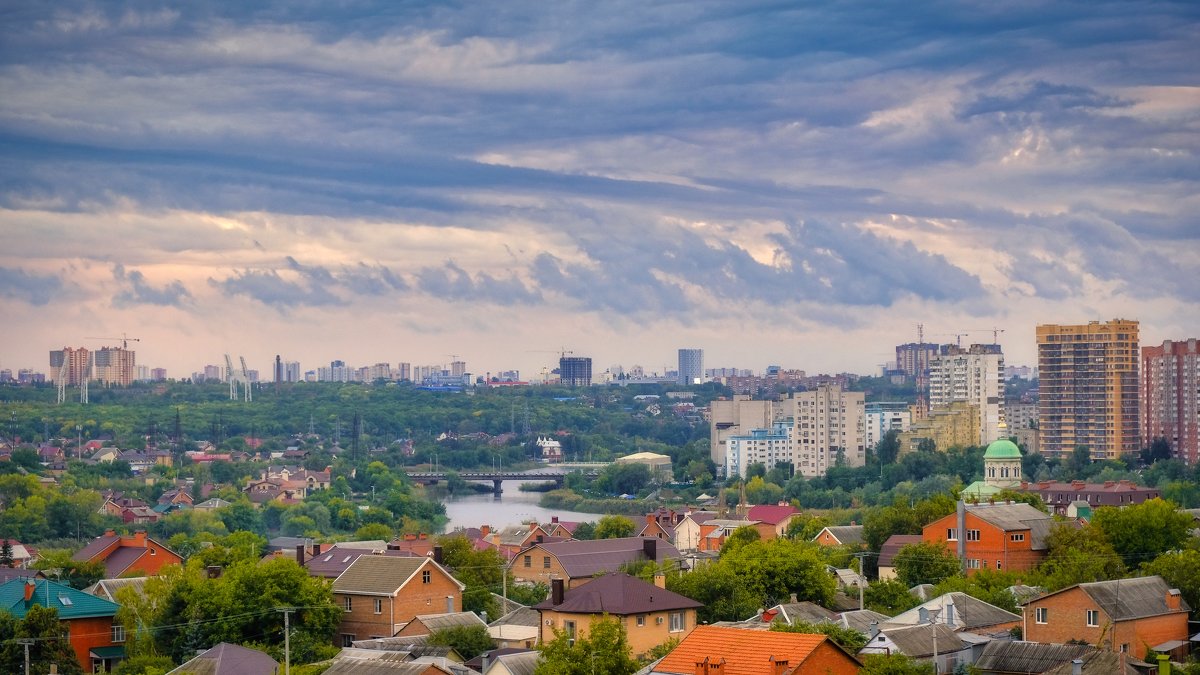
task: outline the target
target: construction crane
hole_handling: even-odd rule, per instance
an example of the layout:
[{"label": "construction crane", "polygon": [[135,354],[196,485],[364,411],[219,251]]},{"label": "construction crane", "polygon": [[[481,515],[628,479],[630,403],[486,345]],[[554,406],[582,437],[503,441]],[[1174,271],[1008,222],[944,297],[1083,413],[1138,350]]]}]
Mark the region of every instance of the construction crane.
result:
[{"label": "construction crane", "polygon": [[240,357],[241,367],[240,371],[234,369],[232,360],[229,354],[224,354],[227,367],[227,377],[229,384],[230,400],[238,400],[238,387],[240,383],[243,391],[243,397],[245,402],[252,402],[252,393],[248,373],[245,362],[244,357]]},{"label": "construction crane", "polygon": [[94,340],[121,340],[122,349],[127,350],[127,343],[130,341],[139,342],[140,338],[129,338],[124,331],[121,338],[113,337],[95,337],[91,336],[85,337],[85,339]]}]

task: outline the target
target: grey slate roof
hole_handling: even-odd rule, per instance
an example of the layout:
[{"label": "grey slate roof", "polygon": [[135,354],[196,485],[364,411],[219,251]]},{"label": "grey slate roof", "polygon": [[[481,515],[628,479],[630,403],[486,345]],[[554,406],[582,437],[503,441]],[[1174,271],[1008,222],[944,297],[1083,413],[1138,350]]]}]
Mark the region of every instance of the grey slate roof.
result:
[{"label": "grey slate roof", "polygon": [[[984,675],[1001,674],[1025,674],[1060,673],[1064,675],[1071,673],[1071,660],[1078,658],[1084,660],[1084,672],[1090,675],[1120,673],[1115,654],[1084,645],[1048,644],[1018,641],[1013,642],[993,641],[985,646],[975,665]],[[1129,666],[1126,673],[1137,673]]]},{"label": "grey slate roof", "polygon": [[[426,567],[442,569],[429,558],[366,555],[358,558],[340,575],[334,580],[332,590],[336,592],[372,595],[392,595],[420,570]],[[464,586],[459,582],[460,589]]]},{"label": "grey slate roof", "polygon": [[[421,663],[413,662],[408,654],[394,653],[383,653],[366,658],[356,656],[348,657],[341,655],[333,660],[332,665],[323,672],[332,675],[423,675],[431,664],[427,662]],[[446,673],[453,672],[448,669],[443,669]]]},{"label": "grey slate roof", "polygon": [[473,612],[456,612],[421,615],[414,616],[414,621],[420,621],[431,633],[448,628],[456,627],[487,626],[478,615]]},{"label": "grey slate roof", "polygon": [[934,636],[936,632],[936,651],[940,654],[959,651],[967,646],[955,633],[951,627],[941,623],[929,625],[921,625],[892,628],[880,632],[893,642],[901,653],[914,658],[931,657],[935,653],[934,644]]},{"label": "grey slate roof", "polygon": [[275,675],[280,664],[264,652],[228,643],[220,643],[171,671],[167,675]]},{"label": "grey slate roof", "polygon": [[825,621],[832,621],[836,618],[836,614],[814,603],[807,601],[782,603],[768,610],[777,612],[776,616],[772,617],[772,621],[779,620],[789,625],[799,621],[814,623]]},{"label": "grey slate roof", "polygon": [[1069,587],[1042,597],[1032,602],[1040,602],[1044,599],[1059,594],[1077,587],[1082,590],[1113,620],[1118,621],[1190,611],[1188,604],[1180,598],[1180,609],[1176,610],[1170,609],[1166,603],[1167,593],[1172,590],[1160,576],[1152,576],[1100,582],[1084,583]]},{"label": "grey slate roof", "polygon": [[844,627],[855,629],[867,635],[870,635],[871,623],[875,622],[879,625],[881,625],[892,617],[872,610],[864,609],[862,610],[854,610],[843,612],[837,616],[836,621]]},{"label": "grey slate roof", "polygon": [[945,623],[950,621],[946,607],[949,603],[954,605],[953,627],[957,630],[973,630],[1021,620],[1019,616],[961,592],[951,592],[927,601],[891,619],[880,627],[884,629],[921,623],[919,610],[923,608],[933,611],[940,611],[939,621]]},{"label": "grey slate roof", "polygon": [[844,545],[858,545],[864,543],[863,534],[863,526],[859,525],[850,525],[846,526],[831,526],[824,528],[840,542]]},{"label": "grey slate roof", "polygon": [[116,593],[121,589],[127,587],[132,587],[136,588],[139,594],[144,594],[143,590],[147,577],[129,577],[131,578],[102,579],[90,586],[84,589],[84,592],[110,601],[116,602]]},{"label": "grey slate roof", "polygon": [[[536,669],[540,656],[540,652],[534,651],[527,651],[525,652],[515,653],[498,656],[494,663],[501,663],[514,675],[532,675]],[[492,671],[493,665],[489,665],[489,671]],[[487,675],[487,671],[482,674]]]},{"label": "grey slate roof", "polygon": [[1050,515],[1026,503],[978,504],[966,506],[967,512],[1007,532],[1030,530],[1031,548],[1035,550],[1046,550],[1045,538],[1055,522]]},{"label": "grey slate roof", "polygon": [[614,572],[626,563],[644,560],[643,548],[645,540],[655,542],[655,563],[681,558],[679,551],[669,543],[652,537],[629,537],[597,540],[551,542],[535,545],[555,557],[570,578],[590,577],[599,573]]},{"label": "grey slate roof", "polygon": [[552,599],[548,599],[534,606],[534,609],[579,614],[606,614],[622,616],[703,607],[699,602],[623,573],[613,573],[589,582],[584,585],[565,591],[562,603],[555,605]]},{"label": "grey slate roof", "polygon": [[518,625],[523,626],[540,626],[540,613],[535,609],[528,607],[521,607],[489,623],[488,626]]}]

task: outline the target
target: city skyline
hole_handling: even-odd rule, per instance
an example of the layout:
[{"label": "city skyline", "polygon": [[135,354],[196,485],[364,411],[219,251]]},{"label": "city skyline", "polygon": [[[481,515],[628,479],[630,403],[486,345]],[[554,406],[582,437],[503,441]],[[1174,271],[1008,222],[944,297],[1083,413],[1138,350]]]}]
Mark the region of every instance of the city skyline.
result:
[{"label": "city skyline", "polygon": [[333,7],[234,3],[144,10],[102,3],[63,2],[13,11],[0,52],[0,139],[6,160],[0,170],[0,316],[6,318],[0,368],[48,370],[48,350],[115,345],[86,336],[136,336],[137,362],[182,378],[228,354],[269,375],[276,353],[309,369],[337,358],[356,365],[466,361],[472,373],[555,368],[560,350],[592,358],[597,374],[614,363],[661,371],[677,363],[679,348],[702,348],[706,368],[783,366],[814,372],[871,372],[924,327],[928,342],[990,342],[995,327],[1008,365],[1036,365],[1035,325],[1137,319],[1143,346],[1200,334],[1200,227],[1194,206],[1200,192],[1197,9],[1193,4],[1120,2],[877,8],[707,4],[415,7],[386,3]]}]

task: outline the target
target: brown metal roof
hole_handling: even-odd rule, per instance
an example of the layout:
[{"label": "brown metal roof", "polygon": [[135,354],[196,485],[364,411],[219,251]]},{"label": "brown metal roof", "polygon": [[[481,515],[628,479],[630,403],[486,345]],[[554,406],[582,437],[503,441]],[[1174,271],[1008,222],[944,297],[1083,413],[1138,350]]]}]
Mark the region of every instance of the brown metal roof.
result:
[{"label": "brown metal roof", "polygon": [[644,547],[647,540],[655,543],[655,562],[660,563],[670,559],[678,559],[682,556],[675,547],[665,541],[651,537],[628,537],[611,539],[576,541],[550,542],[534,545],[525,551],[538,548],[555,557],[570,578],[592,577],[598,574],[617,571],[624,564],[645,560]]},{"label": "brown metal roof", "polygon": [[582,586],[566,591],[562,603],[555,605],[552,599],[548,599],[534,606],[534,609],[579,614],[595,614],[628,615],[696,608],[703,607],[701,603],[623,573],[616,573],[601,577]]}]

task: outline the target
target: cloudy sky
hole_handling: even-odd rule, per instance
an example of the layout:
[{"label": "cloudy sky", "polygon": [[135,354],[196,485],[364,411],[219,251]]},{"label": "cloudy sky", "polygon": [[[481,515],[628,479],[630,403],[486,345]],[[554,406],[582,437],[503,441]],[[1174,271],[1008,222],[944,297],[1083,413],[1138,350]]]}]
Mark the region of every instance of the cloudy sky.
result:
[{"label": "cloudy sky", "polygon": [[477,373],[516,367],[532,375],[564,348],[594,358],[597,371],[615,363],[661,370],[682,346],[705,348],[706,367],[783,365],[815,371],[870,371],[916,334],[917,322],[937,341],[988,340],[997,326],[1010,363],[1033,363],[1035,324],[1121,317],[1141,320],[1143,344],[1200,335],[1200,4],[1193,2],[644,2],[227,2],[31,3],[5,0],[0,69],[0,367],[48,369],[48,350],[126,333],[140,338],[137,361],[182,377],[229,352],[267,373],[275,353],[312,369],[329,361],[443,364],[457,354]]}]

